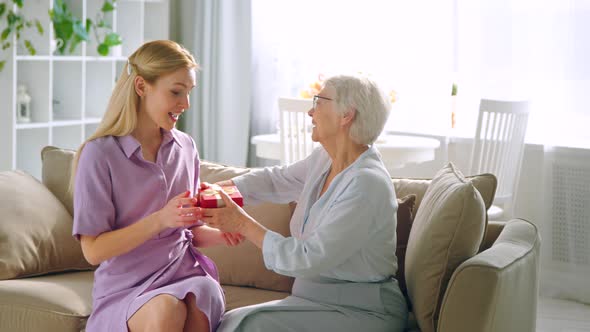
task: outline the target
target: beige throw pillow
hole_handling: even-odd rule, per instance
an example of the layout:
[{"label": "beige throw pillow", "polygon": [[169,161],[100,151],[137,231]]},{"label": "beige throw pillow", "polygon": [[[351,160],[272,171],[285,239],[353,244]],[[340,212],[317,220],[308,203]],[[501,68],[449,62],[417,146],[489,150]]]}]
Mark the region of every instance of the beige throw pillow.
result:
[{"label": "beige throw pillow", "polygon": [[[410,194],[414,194],[417,196],[414,209],[414,214],[415,216],[420,206],[425,193],[432,180],[432,179],[395,178],[394,178],[392,179],[397,196],[402,197]],[[467,176],[467,177],[479,192],[484,200],[486,211],[490,208],[494,200],[497,186],[497,178],[492,174],[487,173],[485,174],[475,175]],[[487,230],[488,219],[486,213],[486,218],[484,234],[482,237],[482,245],[479,250],[480,251],[485,250],[484,246],[483,239]]]},{"label": "beige throw pillow", "polygon": [[471,181],[466,179],[451,163],[438,172],[428,187],[415,217],[410,234],[406,255],[405,272],[408,294],[411,301],[417,322],[423,332],[434,332],[437,324],[439,309],[450,277],[459,264],[476,254],[483,236],[486,218],[484,200]]},{"label": "beige throw pillow", "polygon": [[38,275],[68,270],[84,270],[93,268],[84,260],[79,243],[72,236],[72,217],[54,195],[42,184],[31,176],[21,171],[0,172],[0,211],[2,211],[0,226],[0,280],[21,277]]},{"label": "beige throw pillow", "polygon": [[59,200],[67,209],[71,216],[73,216],[73,201],[72,194],[68,190],[71,172],[71,167],[75,152],[74,150],[62,149],[51,146],[47,146],[41,150],[42,168],[42,179],[43,183]]}]

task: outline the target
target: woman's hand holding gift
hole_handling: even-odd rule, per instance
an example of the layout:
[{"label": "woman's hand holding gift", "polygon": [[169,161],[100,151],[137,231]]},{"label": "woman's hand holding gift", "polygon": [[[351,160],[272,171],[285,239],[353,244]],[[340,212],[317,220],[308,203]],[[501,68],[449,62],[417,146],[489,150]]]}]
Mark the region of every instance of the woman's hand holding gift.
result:
[{"label": "woman's hand holding gift", "polygon": [[[246,238],[242,234],[238,233],[224,232],[222,230],[221,235],[223,240],[227,246],[236,246],[240,244]],[[226,181],[217,182],[216,185],[221,186],[233,186],[234,184],[232,180],[224,180]],[[212,187],[211,183],[205,182],[200,183],[200,191],[208,189]],[[203,218],[202,208],[198,217]],[[197,194],[196,198],[198,199],[199,195]]]},{"label": "woman's hand holding gift", "polygon": [[225,207],[217,208],[200,208],[200,216],[204,223],[211,227],[216,228],[226,233],[242,233],[246,224],[250,222],[255,222],[251,217],[222,190],[220,190],[219,194],[225,204]]},{"label": "woman's hand holding gift", "polygon": [[160,229],[191,226],[197,222],[199,218],[199,208],[195,207],[196,203],[196,199],[194,197],[190,197],[190,191],[187,191],[173,198],[160,210],[154,213],[157,218],[159,225]]}]

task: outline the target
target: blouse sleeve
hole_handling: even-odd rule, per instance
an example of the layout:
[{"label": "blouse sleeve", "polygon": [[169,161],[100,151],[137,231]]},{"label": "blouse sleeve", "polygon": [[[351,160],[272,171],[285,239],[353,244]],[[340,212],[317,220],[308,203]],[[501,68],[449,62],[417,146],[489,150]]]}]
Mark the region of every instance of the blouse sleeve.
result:
[{"label": "blouse sleeve", "polygon": [[115,229],[115,209],[112,199],[112,184],[110,175],[110,171],[107,159],[96,141],[90,141],[85,146],[81,153],[75,177],[74,198],[74,212],[73,235],[78,239],[83,235],[96,236],[102,233]]},{"label": "blouse sleeve", "polygon": [[380,217],[377,207],[381,205],[378,201],[385,194],[379,190],[384,187],[375,177],[354,177],[348,186],[330,207],[326,217],[310,236],[304,239],[300,239],[293,237],[285,237],[272,231],[268,231],[263,241],[263,256],[266,267],[280,274],[296,277],[308,277],[315,276],[328,271],[341,264],[368,243],[371,239],[371,232]]},{"label": "blouse sleeve", "polygon": [[325,162],[327,155],[323,149],[317,147],[311,155],[304,159],[289,165],[281,166],[267,167],[263,169],[254,170],[233,179],[234,183],[243,196],[245,205],[252,205],[267,202],[282,204],[297,200],[303,190],[310,168],[314,165]]}]

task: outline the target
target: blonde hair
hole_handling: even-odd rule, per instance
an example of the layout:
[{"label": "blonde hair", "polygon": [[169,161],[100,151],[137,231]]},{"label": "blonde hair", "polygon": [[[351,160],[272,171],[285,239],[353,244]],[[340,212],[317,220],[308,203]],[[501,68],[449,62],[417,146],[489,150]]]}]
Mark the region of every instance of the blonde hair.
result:
[{"label": "blonde hair", "polygon": [[76,172],[82,150],[88,142],[106,136],[124,136],[129,134],[137,127],[137,113],[139,102],[139,97],[136,92],[134,82],[136,77],[139,76],[152,85],[161,77],[182,68],[198,69],[199,67],[194,58],[185,48],[175,42],[167,40],[156,40],[144,44],[130,56],[114,88],[105,113],[96,131],[85,141],[81,145],[74,156],[69,186],[69,192],[73,193]]}]

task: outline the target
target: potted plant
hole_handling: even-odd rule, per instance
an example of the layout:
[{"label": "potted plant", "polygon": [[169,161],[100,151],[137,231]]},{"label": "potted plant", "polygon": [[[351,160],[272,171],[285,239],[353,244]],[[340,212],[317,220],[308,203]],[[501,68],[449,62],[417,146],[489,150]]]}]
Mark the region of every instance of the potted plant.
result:
[{"label": "potted plant", "polygon": [[[0,44],[3,52],[7,50],[12,46],[12,36],[15,35],[17,44],[21,38],[22,32],[29,29],[36,29],[39,34],[43,36],[44,30],[38,19],[29,19],[22,14],[19,10],[14,11],[13,8],[14,3],[20,10],[23,6],[23,0],[13,0],[11,1],[2,1],[0,4],[0,21],[5,20],[6,26],[0,34]],[[36,55],[36,50],[29,38],[24,40],[24,45],[30,55]],[[2,59],[0,62],[0,72],[2,71],[7,61]]]},{"label": "potted plant", "polygon": [[[58,54],[73,53],[80,42],[89,40],[89,34],[92,32],[98,44],[97,49],[98,54],[105,56],[109,54],[111,48],[122,44],[121,36],[111,30],[112,28],[105,18],[107,13],[112,12],[116,5],[116,0],[104,0],[103,4],[94,21],[88,17],[85,22],[74,15],[63,0],[54,0],[53,8],[48,12],[54,28]],[[0,34],[0,46],[3,52],[9,50],[13,45],[11,36],[16,36],[16,44],[20,41],[24,31],[30,29],[35,29],[41,36],[45,33],[39,19],[28,19],[20,10],[23,6],[25,0],[5,0],[0,3],[0,21],[5,20],[5,27]],[[30,55],[36,55],[37,51],[30,39],[25,38],[23,44]],[[3,69],[7,60],[0,59],[0,73]],[[12,10],[15,4],[18,10]]]},{"label": "potted plant", "polygon": [[73,14],[63,0],[54,0],[54,6],[49,12],[53,25],[56,39],[62,40],[61,46],[57,48],[58,53],[64,55],[67,48],[69,53],[73,53],[80,42],[89,40],[89,33],[93,33],[98,44],[97,49],[98,54],[105,56],[109,54],[110,48],[121,44],[122,40],[118,34],[112,31],[112,27],[105,21],[106,14],[113,11],[115,7],[115,0],[105,0],[94,21],[88,17],[84,22]]}]

